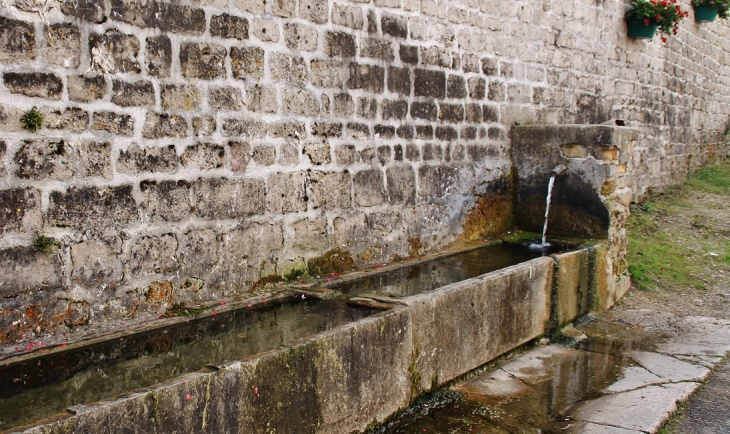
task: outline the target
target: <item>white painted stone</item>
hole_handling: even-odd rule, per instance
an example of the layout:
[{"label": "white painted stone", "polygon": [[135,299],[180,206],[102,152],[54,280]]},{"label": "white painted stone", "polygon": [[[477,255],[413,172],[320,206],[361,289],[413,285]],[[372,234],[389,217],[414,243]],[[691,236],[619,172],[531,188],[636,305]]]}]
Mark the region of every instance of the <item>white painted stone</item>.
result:
[{"label": "white painted stone", "polygon": [[622,378],[612,384],[606,388],[606,392],[611,393],[615,393],[624,392],[637,389],[648,385],[666,382],[666,380],[652,373],[640,366],[630,366],[624,368],[622,372]]},{"label": "white painted stone", "polygon": [[636,390],[602,397],[594,400],[584,402],[572,411],[570,416],[578,420],[628,429],[650,432],[656,432],[676,410],[677,402],[686,400],[691,393],[698,387],[699,383],[688,382],[684,383],[677,383],[660,386],[650,386]]},{"label": "white painted stone", "polygon": [[663,354],[635,351],[626,354],[649,371],[667,380],[675,382],[680,381],[703,381],[709,375],[710,370],[704,366],[694,365]]}]

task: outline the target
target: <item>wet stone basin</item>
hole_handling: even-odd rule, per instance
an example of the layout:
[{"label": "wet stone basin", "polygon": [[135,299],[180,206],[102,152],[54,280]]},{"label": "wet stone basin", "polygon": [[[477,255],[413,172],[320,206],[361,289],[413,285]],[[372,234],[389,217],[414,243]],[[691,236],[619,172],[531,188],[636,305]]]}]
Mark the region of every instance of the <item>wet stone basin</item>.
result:
[{"label": "wet stone basin", "polygon": [[503,243],[483,247],[455,255],[416,264],[382,273],[374,274],[364,278],[330,286],[332,288],[352,296],[364,294],[373,294],[394,297],[405,297],[423,293],[454,283],[524,262],[545,255],[566,249],[566,246],[557,246],[552,249],[544,250],[533,250],[520,245]]},{"label": "wet stone basin", "polygon": [[238,360],[284,345],[294,340],[358,320],[377,312],[371,309],[348,306],[344,300],[304,300],[289,297],[249,308],[233,310],[195,319],[169,326],[106,341],[89,346],[15,362],[7,360],[0,367],[0,431],[31,423],[62,412],[75,405],[92,403],[151,386],[157,383],[227,361]]}]

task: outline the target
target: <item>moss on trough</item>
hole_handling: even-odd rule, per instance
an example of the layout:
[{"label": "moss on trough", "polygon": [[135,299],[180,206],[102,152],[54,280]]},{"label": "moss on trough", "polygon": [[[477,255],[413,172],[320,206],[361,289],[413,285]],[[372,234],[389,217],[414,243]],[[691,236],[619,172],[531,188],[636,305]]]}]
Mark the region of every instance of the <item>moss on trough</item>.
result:
[{"label": "moss on trough", "polygon": [[359,270],[359,268],[353,259],[350,253],[340,248],[334,248],[322,255],[311,259],[308,262],[308,273],[312,276],[321,276],[328,275],[332,273],[342,273],[348,271]]}]

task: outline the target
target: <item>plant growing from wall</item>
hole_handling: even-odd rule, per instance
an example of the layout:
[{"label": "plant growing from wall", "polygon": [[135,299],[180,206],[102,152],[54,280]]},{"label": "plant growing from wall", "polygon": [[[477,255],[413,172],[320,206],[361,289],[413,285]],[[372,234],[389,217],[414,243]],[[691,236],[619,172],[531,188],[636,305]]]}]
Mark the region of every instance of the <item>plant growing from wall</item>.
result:
[{"label": "plant growing from wall", "polygon": [[20,120],[23,128],[31,132],[35,132],[41,128],[43,124],[43,115],[34,107],[24,113]]},{"label": "plant growing from wall", "polygon": [[58,241],[53,238],[49,237],[42,233],[33,240],[33,247],[37,250],[45,254],[52,254],[54,246],[58,245]]},{"label": "plant growing from wall", "polygon": [[692,0],[692,4],[695,9],[695,17],[696,21],[713,21],[718,16],[726,20],[729,16],[730,4],[727,0]]},{"label": "plant growing from wall", "polygon": [[641,38],[651,36],[641,31],[647,28],[656,28],[663,35],[661,38],[662,42],[667,42],[667,37],[678,32],[678,23],[684,18],[688,16],[688,12],[682,10],[681,6],[674,0],[632,0],[631,5],[625,16],[629,26],[629,36]]}]

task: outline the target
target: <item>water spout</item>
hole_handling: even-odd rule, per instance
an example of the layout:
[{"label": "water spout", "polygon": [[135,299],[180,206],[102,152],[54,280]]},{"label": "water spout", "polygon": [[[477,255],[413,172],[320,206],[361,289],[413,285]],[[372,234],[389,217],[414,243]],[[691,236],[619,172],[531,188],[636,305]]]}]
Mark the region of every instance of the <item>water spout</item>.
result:
[{"label": "water spout", "polygon": [[546,206],[543,230],[542,235],[541,244],[532,244],[530,248],[541,250],[543,250],[551,245],[546,241],[546,236],[548,224],[548,219],[552,192],[554,184],[556,177],[567,171],[567,166],[561,164],[552,169],[548,185],[548,189],[546,201]]},{"label": "water spout", "polygon": [[552,176],[553,175],[559,175],[566,171],[567,169],[568,168],[564,165],[562,164],[557,166],[551,171]]}]

